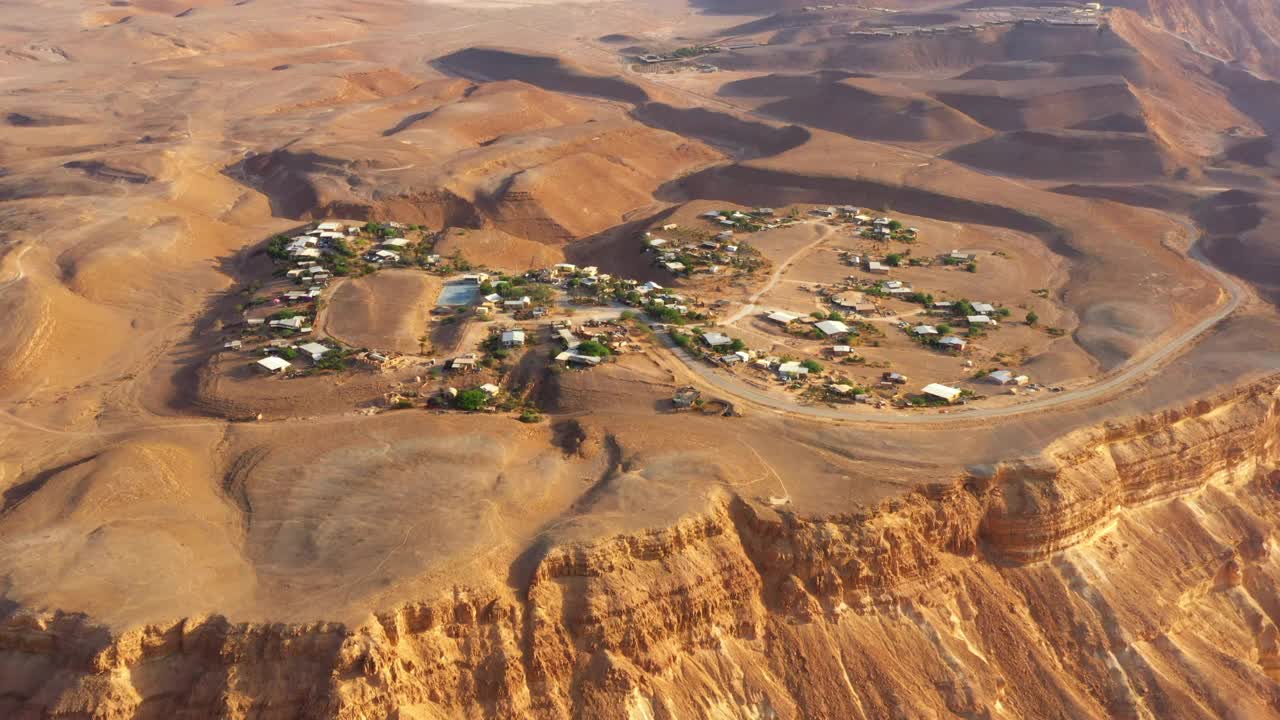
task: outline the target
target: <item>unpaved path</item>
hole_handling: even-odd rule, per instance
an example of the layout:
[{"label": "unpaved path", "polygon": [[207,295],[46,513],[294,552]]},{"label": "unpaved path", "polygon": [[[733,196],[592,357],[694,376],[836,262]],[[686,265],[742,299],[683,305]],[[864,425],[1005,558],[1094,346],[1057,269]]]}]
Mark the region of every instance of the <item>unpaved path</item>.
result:
[{"label": "unpaved path", "polygon": [[819,237],[812,242],[798,249],[774,270],[767,283],[759,290],[748,298],[747,302],[721,324],[727,326],[732,325],[756,310],[758,301],[775,287],[782,280],[782,276],[803,256],[830,238],[834,231],[829,225],[814,223],[818,227]]}]

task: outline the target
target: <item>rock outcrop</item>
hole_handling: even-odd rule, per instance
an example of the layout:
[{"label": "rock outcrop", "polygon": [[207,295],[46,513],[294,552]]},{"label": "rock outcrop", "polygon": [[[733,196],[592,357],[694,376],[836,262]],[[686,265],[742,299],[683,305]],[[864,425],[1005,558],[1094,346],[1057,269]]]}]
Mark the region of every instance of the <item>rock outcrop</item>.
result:
[{"label": "rock outcrop", "polygon": [[853,514],[808,517],[727,494],[671,527],[580,546],[545,548],[527,558],[529,570],[509,587],[449,589],[436,599],[388,610],[360,627],[235,624],[221,618],[195,618],[113,635],[81,616],[14,611],[0,630],[0,710],[3,717],[118,718],[178,717],[297,718],[591,717],[596,718],[1145,718],[1266,717],[1280,713],[1280,554],[1274,552],[1280,497],[1280,394],[1271,383],[1153,417],[1086,430],[1060,439],[1040,457],[974,469]]}]

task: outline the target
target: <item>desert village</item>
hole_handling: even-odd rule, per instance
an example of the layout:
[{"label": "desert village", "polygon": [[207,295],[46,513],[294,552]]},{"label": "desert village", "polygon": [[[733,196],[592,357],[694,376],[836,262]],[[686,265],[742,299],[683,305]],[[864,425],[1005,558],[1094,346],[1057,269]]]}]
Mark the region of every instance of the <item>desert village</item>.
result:
[{"label": "desert village", "polygon": [[[825,207],[707,209],[686,224],[668,222],[641,233],[636,248],[678,288],[604,273],[596,267],[563,263],[517,275],[472,266],[460,255],[444,257],[434,251],[436,236],[426,228],[398,223],[324,221],[269,240],[264,251],[272,260],[271,276],[240,290],[239,319],[225,319],[215,374],[238,376],[250,399],[263,382],[343,375],[364,377],[373,400],[356,401],[368,412],[425,407],[447,410],[512,412],[528,423],[541,418],[532,389],[541,373],[590,371],[633,354],[662,354],[683,363],[694,375],[713,371],[741,386],[767,390],[780,403],[817,404],[885,412],[949,406],[1063,389],[1039,385],[1016,366],[1027,353],[990,342],[1012,324],[1052,340],[1065,331],[1037,325],[1038,315],[989,296],[980,301],[952,295],[950,279],[972,276],[1007,252],[958,249],[922,252],[924,232],[889,216],[847,204]],[[350,280],[408,274],[430,282],[429,310],[414,330],[417,348],[381,339],[374,328],[362,344],[330,330],[351,322],[352,302],[335,289]],[[772,263],[755,245],[771,235],[815,227],[828,234],[818,243],[844,273],[829,280],[804,277],[787,262],[768,278]],[[703,407],[702,391],[689,384],[672,397],[672,408]],[[381,304],[370,324],[386,326],[386,312],[406,313],[395,301]],[[929,273],[928,284],[898,277],[906,270]],[[716,398],[714,408],[734,407],[731,399]],[[1047,303],[1048,289],[1032,291],[1036,300]]]}]

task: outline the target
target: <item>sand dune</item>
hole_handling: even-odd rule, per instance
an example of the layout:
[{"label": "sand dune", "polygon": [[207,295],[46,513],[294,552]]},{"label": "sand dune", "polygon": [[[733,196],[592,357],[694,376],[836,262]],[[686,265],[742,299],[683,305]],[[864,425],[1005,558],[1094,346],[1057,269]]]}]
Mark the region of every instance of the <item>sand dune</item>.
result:
[{"label": "sand dune", "polygon": [[759,112],[781,119],[865,139],[904,141],[974,140],[988,136],[989,132],[963,115],[923,94],[898,84],[884,81],[854,78],[841,72],[815,76],[773,75],[732,82],[720,88],[721,94],[733,97],[758,97],[766,100],[757,107]]},{"label": "sand dune", "polygon": [[1172,168],[1157,143],[1149,138],[1124,134],[1019,131],[1002,135],[949,151],[947,158],[983,169],[1016,176],[1051,179],[1114,180],[1140,180],[1160,177]]}]

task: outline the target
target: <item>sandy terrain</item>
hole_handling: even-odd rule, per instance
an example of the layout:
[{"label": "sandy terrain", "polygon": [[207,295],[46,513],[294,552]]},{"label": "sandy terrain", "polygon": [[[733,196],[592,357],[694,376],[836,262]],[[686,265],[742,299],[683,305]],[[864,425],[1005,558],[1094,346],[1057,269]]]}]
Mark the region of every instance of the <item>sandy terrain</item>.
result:
[{"label": "sandy terrain", "polygon": [[[1100,16],[1013,19],[1005,7],[892,0],[881,10],[774,0],[298,3],[20,1],[6,5],[0,47],[0,539],[0,717],[617,718],[678,717],[1265,717],[1277,714],[1279,559],[1266,551],[1277,517],[1278,229],[1275,11],[1269,3],[1130,0]],[[421,224],[447,259],[515,273],[567,260],[729,304],[732,332],[756,347],[809,355],[831,344],[780,333],[759,311],[824,307],[813,287],[867,274],[840,259],[875,244],[818,222],[748,236],[770,262],[749,279],[673,278],[639,244],[643,231],[672,222],[695,229],[706,209],[867,206],[922,230],[911,256],[976,251],[978,268],[902,267],[890,276],[936,295],[1004,304],[1011,321],[976,341],[967,360],[1006,365],[1068,390],[1022,412],[1006,397],[942,413],[803,405],[774,381],[692,365],[637,328],[638,348],[586,371],[545,368],[554,346],[541,321],[525,320],[535,345],[468,377],[443,376],[430,364],[270,378],[249,369],[262,350],[223,350],[245,320],[279,312],[256,301],[294,286],[264,252],[268,238],[328,217]],[[510,319],[429,323],[442,279],[413,266],[336,279],[323,293],[315,339],[413,355],[426,335],[441,358],[469,350]],[[860,383],[886,369],[984,391],[960,358],[921,349],[882,316],[865,364],[838,368]],[[538,414],[385,408],[391,393],[485,382],[529,386]],[[692,61],[639,69],[633,55],[709,44],[734,46]],[[686,384],[702,390],[702,408],[674,411],[671,394]],[[920,307],[888,299],[885,312],[915,319]]]},{"label": "sandy terrain", "polygon": [[421,351],[421,339],[427,334],[430,312],[435,306],[442,284],[438,278],[417,271],[392,269],[369,276],[342,280],[335,284],[326,306],[317,319],[317,325],[322,333],[349,346],[384,350],[398,353],[415,354]]}]

